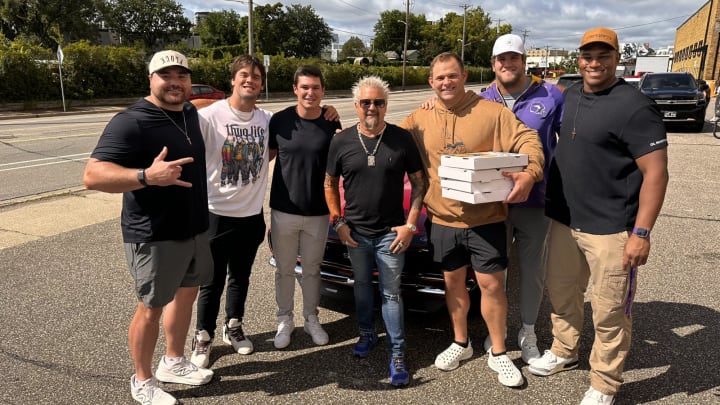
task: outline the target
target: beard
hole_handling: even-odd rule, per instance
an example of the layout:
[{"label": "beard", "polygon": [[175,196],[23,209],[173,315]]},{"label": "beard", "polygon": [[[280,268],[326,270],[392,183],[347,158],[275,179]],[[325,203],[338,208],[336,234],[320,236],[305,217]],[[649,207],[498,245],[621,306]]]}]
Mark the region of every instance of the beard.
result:
[{"label": "beard", "polygon": [[501,76],[497,76],[497,80],[505,87],[512,87],[521,83],[527,77],[523,74],[515,74],[508,80],[504,80],[506,79],[499,77]]},{"label": "beard", "polygon": [[[183,105],[187,97],[186,92],[182,89],[170,88],[172,89],[159,89],[154,92],[154,96],[164,104],[167,105],[175,105],[173,106]],[[173,93],[176,89],[181,91],[181,95],[177,95]]]},{"label": "beard", "polygon": [[363,121],[363,125],[367,130],[372,131],[378,128],[380,124],[380,121],[377,116],[366,116]]}]

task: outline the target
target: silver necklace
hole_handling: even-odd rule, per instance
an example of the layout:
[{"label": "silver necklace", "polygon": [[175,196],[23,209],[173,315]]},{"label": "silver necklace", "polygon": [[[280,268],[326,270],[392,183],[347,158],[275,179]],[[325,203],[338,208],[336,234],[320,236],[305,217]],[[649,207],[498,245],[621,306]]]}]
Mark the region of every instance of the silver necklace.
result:
[{"label": "silver necklace", "polygon": [[192,146],[192,143],[190,138],[188,135],[186,119],[185,117],[184,110],[182,112],[184,126],[184,130],[164,111],[161,107],[157,106],[158,109],[165,115],[167,119],[171,121],[176,128],[184,135],[188,143]]},{"label": "silver necklace", "polygon": [[367,163],[368,167],[375,167],[376,163],[375,160],[375,156],[382,140],[382,137],[386,128],[386,124],[383,128],[378,135],[378,140],[372,152],[369,152],[364,143],[362,137],[362,133],[360,128],[360,124],[358,122],[357,127],[358,139],[359,139],[363,149],[367,156]]},{"label": "silver necklace", "polygon": [[227,104],[232,113],[242,122],[248,122],[252,121],[253,115],[254,117],[255,108],[251,111],[251,115],[249,120],[244,119],[240,114],[243,111],[235,109],[230,103],[229,98],[225,100],[227,100]]}]

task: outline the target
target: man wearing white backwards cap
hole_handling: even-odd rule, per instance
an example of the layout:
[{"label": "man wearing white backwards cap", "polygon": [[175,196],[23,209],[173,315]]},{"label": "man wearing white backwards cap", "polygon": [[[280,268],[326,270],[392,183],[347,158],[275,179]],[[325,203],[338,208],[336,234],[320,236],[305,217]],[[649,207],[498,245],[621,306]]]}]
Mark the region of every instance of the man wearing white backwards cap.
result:
[{"label": "man wearing white backwards cap", "polygon": [[[564,103],[561,91],[553,85],[535,76],[525,75],[526,54],[522,38],[513,34],[507,34],[499,37],[494,44],[491,61],[492,68],[496,76],[495,81],[484,91],[479,94],[486,99],[500,103],[511,109],[524,124],[536,130],[542,141],[545,160],[543,180],[535,184],[527,200],[523,203],[509,204],[508,218],[506,222],[508,233],[508,244],[515,242],[515,250],[519,265],[520,277],[520,316],[522,325],[518,333],[518,344],[521,348],[523,361],[529,363],[540,357],[534,330],[544,292],[546,239],[549,227],[549,221],[544,214],[546,181],[550,161],[556,145],[564,108]],[[489,340],[485,340],[488,347]]]}]

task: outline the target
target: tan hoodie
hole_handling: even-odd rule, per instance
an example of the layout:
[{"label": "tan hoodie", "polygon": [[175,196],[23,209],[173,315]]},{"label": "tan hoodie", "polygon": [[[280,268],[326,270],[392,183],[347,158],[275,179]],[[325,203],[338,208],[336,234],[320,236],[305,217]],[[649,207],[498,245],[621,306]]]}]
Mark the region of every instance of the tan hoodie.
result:
[{"label": "tan hoodie", "polygon": [[536,181],[541,181],[543,174],[544,156],[541,142],[536,131],[527,127],[517,119],[513,112],[501,104],[485,100],[472,91],[467,91],[455,107],[449,109],[440,99],[436,99],[435,106],[432,110],[417,109],[399,125],[412,133],[418,145],[427,173],[430,184],[424,200],[428,214],[434,223],[456,228],[470,228],[480,225],[494,223],[505,220],[507,216],[507,205],[501,202],[478,204],[471,204],[442,197],[438,170],[441,155],[453,153],[453,145],[464,144],[464,152],[498,151],[528,154],[529,163],[525,171],[531,174]]}]

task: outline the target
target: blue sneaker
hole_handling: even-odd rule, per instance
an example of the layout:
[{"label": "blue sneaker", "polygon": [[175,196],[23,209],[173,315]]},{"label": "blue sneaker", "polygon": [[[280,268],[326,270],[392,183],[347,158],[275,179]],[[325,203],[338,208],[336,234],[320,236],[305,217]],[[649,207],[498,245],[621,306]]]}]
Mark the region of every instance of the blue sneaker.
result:
[{"label": "blue sneaker", "polygon": [[396,387],[404,386],[409,384],[409,374],[405,366],[404,357],[392,357],[389,367],[390,369],[390,384]]},{"label": "blue sneaker", "polygon": [[372,348],[378,340],[376,333],[361,333],[357,343],[353,346],[353,355],[359,357],[364,358],[368,356]]}]

